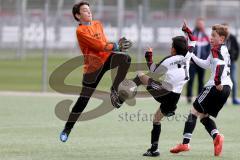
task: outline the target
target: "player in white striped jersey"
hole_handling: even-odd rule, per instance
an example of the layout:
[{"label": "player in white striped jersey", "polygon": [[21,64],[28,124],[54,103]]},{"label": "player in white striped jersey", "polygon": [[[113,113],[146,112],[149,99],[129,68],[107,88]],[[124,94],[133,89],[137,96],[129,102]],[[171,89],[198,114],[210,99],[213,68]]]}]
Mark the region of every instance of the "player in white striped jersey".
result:
[{"label": "player in white striped jersey", "polygon": [[211,74],[210,78],[206,84],[205,87],[217,85],[221,84],[222,85],[230,85],[228,86],[232,87],[232,82],[230,78],[230,66],[231,64],[230,55],[228,52],[228,50],[225,44],[222,44],[218,46],[211,49],[212,53],[213,54],[210,54],[206,60],[199,59],[199,58],[194,55],[192,57],[195,63],[199,66],[205,69],[209,69],[211,70]]},{"label": "player in white striped jersey", "polygon": [[228,31],[226,26],[220,25],[214,25],[212,28],[212,32],[210,41],[211,47],[211,53],[206,60],[202,60],[193,55],[193,59],[195,63],[201,67],[206,69],[210,68],[211,72],[211,75],[209,80],[206,84],[204,89],[199,95],[195,101],[189,115],[185,125],[183,136],[183,140],[182,144],[179,144],[169,151],[173,153],[177,153],[190,150],[190,145],[189,145],[192,134],[196,125],[197,116],[199,117],[201,122],[205,127],[207,131],[213,139],[214,147],[214,156],[220,156],[222,152],[222,148],[224,137],[219,132],[214,121],[209,116],[217,117],[218,113],[226,102],[228,98],[231,91],[232,86],[232,82],[230,78],[230,64],[231,66],[230,57],[227,48],[224,43],[228,35]]},{"label": "player in white striped jersey", "polygon": [[[139,73],[137,77],[133,81],[138,85],[142,84],[147,86],[148,91],[154,98],[157,101],[161,104],[154,116],[153,124],[153,128],[151,134],[151,148],[147,150],[148,151],[142,155],[145,156],[159,156],[160,154],[158,148],[158,143],[160,135],[161,129],[161,125],[160,121],[164,116],[168,117],[174,115],[176,110],[178,101],[184,85],[188,81],[189,77],[189,67],[193,49],[195,46],[196,42],[187,42],[187,39],[183,36],[178,36],[173,38],[172,39],[171,57],[170,55],[157,64],[154,64],[152,58],[152,49],[148,47],[148,51],[145,54],[145,56],[149,70],[153,73],[153,77],[149,77],[149,76],[142,73]],[[185,22],[183,26],[183,32],[186,28]],[[159,81],[159,77],[163,79]]]}]

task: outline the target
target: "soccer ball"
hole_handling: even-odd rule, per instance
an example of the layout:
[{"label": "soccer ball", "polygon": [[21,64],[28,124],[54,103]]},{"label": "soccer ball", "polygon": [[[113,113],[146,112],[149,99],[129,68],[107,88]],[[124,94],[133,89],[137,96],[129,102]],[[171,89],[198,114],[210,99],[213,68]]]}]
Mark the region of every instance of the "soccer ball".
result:
[{"label": "soccer ball", "polygon": [[118,93],[120,97],[121,98],[125,100],[130,99],[132,99],[137,93],[137,85],[132,80],[128,80],[126,79],[122,81],[119,85],[118,89]]}]

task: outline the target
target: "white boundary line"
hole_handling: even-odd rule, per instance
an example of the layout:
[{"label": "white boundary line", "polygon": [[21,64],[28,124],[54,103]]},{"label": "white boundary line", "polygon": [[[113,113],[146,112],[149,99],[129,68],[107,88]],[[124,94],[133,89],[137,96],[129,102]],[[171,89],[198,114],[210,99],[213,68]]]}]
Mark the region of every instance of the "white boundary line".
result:
[{"label": "white boundary line", "polygon": [[[35,97],[64,97],[75,98],[80,96],[78,95],[73,95],[63,94],[55,92],[36,92],[20,91],[0,91],[0,95],[1,97],[4,96],[17,96],[22,97],[20,96]],[[153,97],[139,97],[136,99],[142,99],[147,98],[145,99],[150,99]],[[185,96],[181,96],[180,101],[181,99],[181,101],[186,99]]]},{"label": "white boundary line", "polygon": [[[76,95],[63,94],[55,92],[36,92],[20,91],[0,91],[0,96],[17,96],[22,97],[20,96],[35,97],[64,97],[75,98],[80,96],[76,94]],[[142,99],[146,97],[140,97],[137,99]],[[147,97],[145,98],[149,98],[149,99],[153,97]]]},{"label": "white boundary line", "polygon": [[[14,91],[0,91],[0,96],[20,96],[37,97],[64,97],[75,98],[79,96],[80,95],[71,95],[63,94],[55,92],[36,92]],[[181,95],[180,100],[181,101],[186,101],[186,96]],[[228,99],[227,104],[231,104],[231,100],[233,99],[229,98]],[[193,97],[192,99],[192,101],[193,99],[192,104],[193,102],[194,101],[196,97]],[[144,99],[144,97],[140,97],[137,99]],[[153,97],[146,97],[146,99],[150,99]]]},{"label": "white boundary line", "polygon": [[22,91],[17,92],[19,91],[0,91],[0,96],[22,96],[37,97],[78,97],[78,95],[70,95],[64,94],[53,92],[29,92],[25,91],[27,92],[24,91],[20,92]]}]

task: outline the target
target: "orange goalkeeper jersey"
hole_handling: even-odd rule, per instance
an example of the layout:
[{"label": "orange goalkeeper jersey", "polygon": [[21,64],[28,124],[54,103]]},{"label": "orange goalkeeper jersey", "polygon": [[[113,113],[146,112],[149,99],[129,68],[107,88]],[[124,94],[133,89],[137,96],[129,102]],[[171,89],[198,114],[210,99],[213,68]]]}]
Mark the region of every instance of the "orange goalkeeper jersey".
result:
[{"label": "orange goalkeeper jersey", "polygon": [[76,32],[79,45],[82,52],[84,56],[84,73],[90,73],[95,71],[100,68],[111,54],[111,52],[113,49],[113,43],[108,42],[106,36],[103,31],[103,27],[100,21],[92,21],[90,25],[82,25],[80,24],[77,28]]}]

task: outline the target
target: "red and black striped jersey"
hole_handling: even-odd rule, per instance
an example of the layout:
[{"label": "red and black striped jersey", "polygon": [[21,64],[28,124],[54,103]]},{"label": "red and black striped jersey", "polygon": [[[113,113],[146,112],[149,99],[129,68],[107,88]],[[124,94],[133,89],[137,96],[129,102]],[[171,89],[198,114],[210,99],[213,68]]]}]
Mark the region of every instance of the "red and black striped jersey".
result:
[{"label": "red and black striped jersey", "polygon": [[205,69],[211,68],[211,74],[210,78],[206,84],[205,86],[208,87],[206,86],[220,85],[218,84],[225,85],[230,85],[228,86],[232,87],[232,82],[230,76],[230,66],[231,64],[230,55],[227,48],[225,44],[221,44],[223,45],[220,45],[211,49],[211,53],[206,60],[199,59],[199,58],[193,55],[193,59],[196,64]]}]

